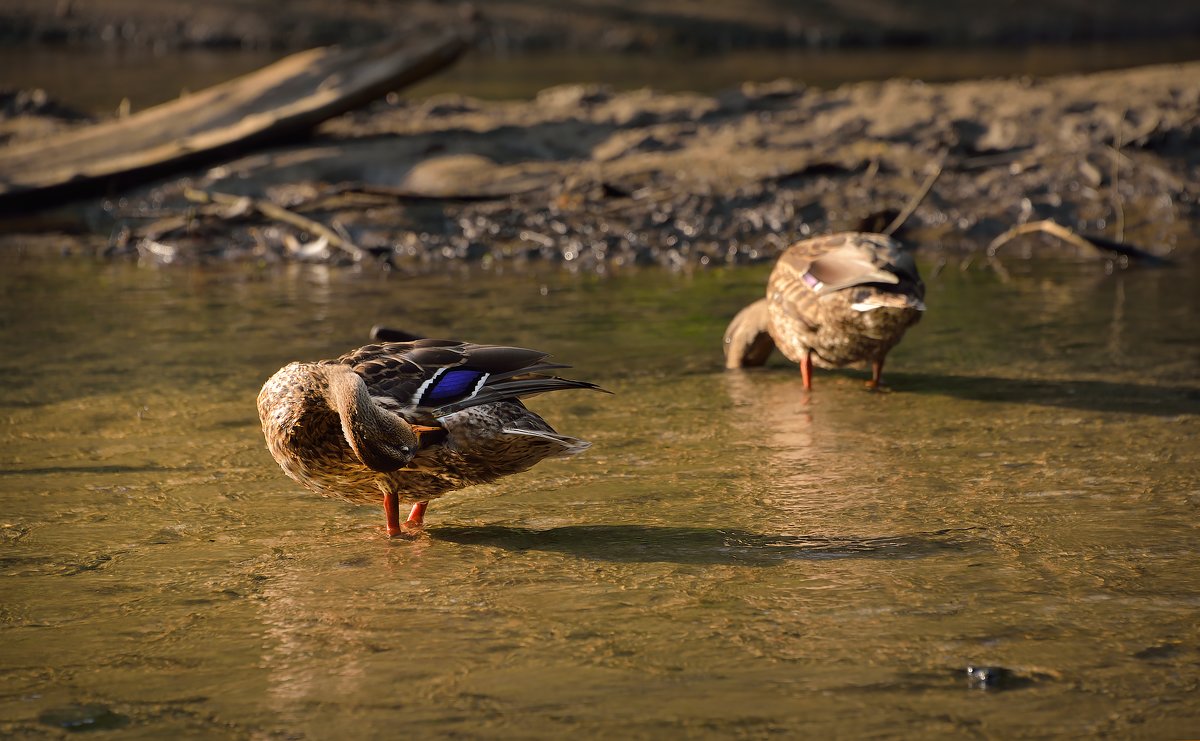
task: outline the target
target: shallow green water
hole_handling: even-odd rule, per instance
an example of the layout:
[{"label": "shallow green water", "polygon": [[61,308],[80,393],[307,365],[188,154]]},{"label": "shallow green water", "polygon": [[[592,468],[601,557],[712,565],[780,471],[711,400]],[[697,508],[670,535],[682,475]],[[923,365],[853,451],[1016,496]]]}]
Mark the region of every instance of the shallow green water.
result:
[{"label": "shallow green water", "polygon": [[[766,267],[673,276],[655,271],[601,278],[555,272],[382,278],[315,267],[159,269],[5,257],[0,268],[0,502],[0,733],[33,738],[95,728],[89,737],[340,738],[402,735],[504,738],[953,737],[1188,737],[1200,732],[1200,557],[1196,553],[1200,481],[1200,268],[1104,274],[1097,265],[1010,265],[1012,279],[950,267],[929,280],[929,314],[888,360],[893,394],[864,393],[861,374],[820,372],[810,400],[800,393],[798,373],[779,359],[759,372],[723,372],[718,343],[726,319],[760,290]],[[429,333],[542,348],[617,394],[559,393],[530,402],[562,431],[596,443],[586,454],[433,503],[420,542],[387,541],[381,511],[313,497],[284,477],[263,449],[253,403],[262,380],[289,359],[329,357],[361,342],[378,321]],[[968,687],[967,664],[1005,665],[1029,681],[1003,692]]]},{"label": "shallow green water", "polygon": [[[544,88],[562,84],[601,83],[623,90],[647,87],[668,92],[690,91],[709,94],[737,87],[745,81],[766,82],[786,77],[816,87],[834,87],[843,83],[904,77],[936,82],[988,77],[1041,76],[1091,72],[1143,65],[1189,61],[1200,58],[1200,39],[1178,39],[1152,43],[1132,42],[985,48],[961,47],[739,51],[715,55],[534,53],[505,56],[471,52],[452,67],[404,91],[404,96],[419,99],[443,93],[455,93],[488,99],[531,98]],[[52,47],[0,48],[0,88],[45,88],[52,96],[82,110],[99,115],[111,115],[126,97],[135,111],[178,97],[183,89],[197,91],[270,64],[281,55],[272,52],[193,49],[157,54],[148,51]]]}]

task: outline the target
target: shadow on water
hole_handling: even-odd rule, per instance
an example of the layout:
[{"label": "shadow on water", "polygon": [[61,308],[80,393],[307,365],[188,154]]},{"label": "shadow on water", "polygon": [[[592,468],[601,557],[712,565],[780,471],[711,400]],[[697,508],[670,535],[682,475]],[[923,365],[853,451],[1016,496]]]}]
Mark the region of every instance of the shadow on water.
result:
[{"label": "shadow on water", "polygon": [[[887,386],[898,393],[933,394],[974,401],[1031,404],[1088,411],[1127,413],[1165,416],[1200,415],[1200,388],[1184,386],[1152,386],[1093,380],[1063,380],[1029,379],[888,371],[886,375]],[[726,372],[725,376],[741,384],[745,374],[768,373],[785,373],[795,376],[799,388],[799,375],[794,369],[770,368]],[[821,371],[826,377],[839,377],[856,382],[867,379],[870,374],[850,369],[833,369]]]},{"label": "shadow on water", "polygon": [[888,382],[895,390],[913,393],[930,393],[977,401],[1025,403],[1101,412],[1120,412],[1153,415],[1200,415],[1200,389],[1180,386],[1148,386],[1125,383],[1090,380],[1048,380],[897,372],[888,374]]},{"label": "shadow on water", "polygon": [[723,529],[634,525],[574,525],[543,529],[502,526],[443,526],[429,529],[431,539],[467,545],[485,545],[513,551],[531,550],[557,552],[595,560],[638,563],[665,562],[684,564],[771,566],[797,560],[827,560],[849,558],[906,559],[932,556],[948,552],[961,552],[982,542],[964,535],[974,528],[950,529],[904,535],[871,537],[764,534],[735,529]]}]

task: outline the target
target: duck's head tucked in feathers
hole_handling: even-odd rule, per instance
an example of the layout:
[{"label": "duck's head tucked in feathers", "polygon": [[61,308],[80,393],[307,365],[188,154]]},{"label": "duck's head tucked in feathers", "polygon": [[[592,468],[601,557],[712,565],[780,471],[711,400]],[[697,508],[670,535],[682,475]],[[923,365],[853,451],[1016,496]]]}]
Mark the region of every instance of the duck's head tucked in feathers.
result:
[{"label": "duck's head tucked in feathers", "polygon": [[811,387],[811,366],[837,367],[862,361],[871,362],[873,372],[871,386],[879,386],[884,358],[924,310],[924,287],[912,257],[898,242],[882,234],[838,233],[794,243],[780,256],[767,282],[766,298],[748,306],[733,319],[725,336],[726,367],[763,364],[773,343],[789,359],[800,364],[806,389]]},{"label": "duck's head tucked in feathers", "polygon": [[[346,366],[296,362],[285,366],[267,381],[259,395],[258,406],[269,448],[276,454],[275,440],[288,447],[306,445],[329,435],[334,429],[340,431],[346,445],[360,463],[373,471],[388,472],[402,468],[412,460],[419,447],[418,437],[411,424],[394,412],[374,402],[364,379]],[[326,444],[321,451],[331,458],[345,452],[340,446]]]},{"label": "duck's head tucked in feathers", "polygon": [[401,532],[395,509],[399,500],[417,503],[422,514],[425,502],[446,492],[525,470],[542,459],[581,452],[588,444],[558,433],[519,400],[525,396],[565,389],[599,389],[595,384],[557,377],[549,372],[567,366],[546,362],[547,353],[523,348],[481,345],[445,340],[424,339],[366,345],[333,360],[288,364],[265,383],[258,399],[258,409],[269,451],[289,476],[315,491],[365,503],[384,496],[390,534]]}]

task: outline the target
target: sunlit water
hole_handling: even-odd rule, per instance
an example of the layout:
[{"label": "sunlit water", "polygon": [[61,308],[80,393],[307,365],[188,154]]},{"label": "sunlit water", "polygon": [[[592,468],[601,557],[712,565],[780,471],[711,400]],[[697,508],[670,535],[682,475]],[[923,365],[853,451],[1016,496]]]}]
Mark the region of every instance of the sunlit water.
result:
[{"label": "sunlit water", "polygon": [[[1200,730],[1200,568],[1196,523],[1200,499],[1200,268],[1105,272],[1098,264],[1008,265],[1012,278],[952,265],[929,279],[929,313],[888,360],[893,394],[865,393],[862,373],[819,372],[811,400],[801,393],[798,371],[778,358],[764,371],[723,372],[718,341],[727,318],[760,292],[767,267],[673,275],[652,271],[597,279],[554,271],[383,278],[316,267],[153,270],[130,265],[7,258],[0,267],[0,589],[0,734],[39,738],[94,728],[91,738],[341,738],[458,736],[472,738],[1049,737],[1194,737]],[[586,454],[433,503],[426,536],[417,542],[387,540],[381,510],[315,497],[285,478],[263,447],[253,403],[262,380],[290,359],[331,357],[359,343],[375,321],[434,334],[543,348],[616,394],[556,393],[530,402],[562,431],[596,443]],[[1021,679],[1008,690],[969,687],[966,666],[1007,666]]]}]

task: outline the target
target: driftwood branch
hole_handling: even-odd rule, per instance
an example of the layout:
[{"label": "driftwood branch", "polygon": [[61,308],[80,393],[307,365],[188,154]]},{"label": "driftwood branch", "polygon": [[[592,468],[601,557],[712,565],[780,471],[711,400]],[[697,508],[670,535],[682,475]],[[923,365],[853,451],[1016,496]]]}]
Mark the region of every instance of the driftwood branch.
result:
[{"label": "driftwood branch", "polygon": [[300,228],[326,241],[331,245],[349,253],[356,262],[371,256],[370,252],[360,247],[334,229],[268,201],[259,199],[222,193],[208,192],[189,188],[184,190],[184,196],[190,201],[203,204],[214,204],[230,208],[242,210],[252,209],[271,219]]},{"label": "driftwood branch", "polygon": [[449,31],[428,38],[394,41],[371,47],[348,49],[329,47],[300,52],[248,75],[122,118],[72,130],[41,140],[4,148],[0,153],[0,210],[14,211],[50,205],[70,197],[122,186],[210,161],[269,142],[306,133],[318,124],[436,72],[456,60],[466,45],[459,31]]},{"label": "driftwood branch", "polygon": [[942,173],[948,152],[944,149],[935,167],[927,177],[917,192],[913,196],[903,210],[884,229],[882,233],[890,236],[904,224],[930,192],[933,186]]},{"label": "driftwood branch", "polygon": [[1018,237],[1034,233],[1046,233],[1090,253],[1100,255],[1111,253],[1139,260],[1149,264],[1165,265],[1172,264],[1169,259],[1146,251],[1135,246],[1098,236],[1082,235],[1050,219],[1018,225],[998,236],[986,247],[986,254],[989,259],[994,259],[1000,247]]}]

